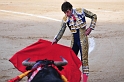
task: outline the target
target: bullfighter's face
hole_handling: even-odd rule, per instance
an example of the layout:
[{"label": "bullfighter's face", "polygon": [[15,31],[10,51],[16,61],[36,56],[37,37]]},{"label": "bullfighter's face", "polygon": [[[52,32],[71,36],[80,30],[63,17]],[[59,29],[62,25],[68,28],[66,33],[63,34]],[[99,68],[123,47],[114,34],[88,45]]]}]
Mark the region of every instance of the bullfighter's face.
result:
[{"label": "bullfighter's face", "polygon": [[70,17],[72,13],[72,10],[69,10],[68,8],[68,10],[64,12],[66,16]]}]

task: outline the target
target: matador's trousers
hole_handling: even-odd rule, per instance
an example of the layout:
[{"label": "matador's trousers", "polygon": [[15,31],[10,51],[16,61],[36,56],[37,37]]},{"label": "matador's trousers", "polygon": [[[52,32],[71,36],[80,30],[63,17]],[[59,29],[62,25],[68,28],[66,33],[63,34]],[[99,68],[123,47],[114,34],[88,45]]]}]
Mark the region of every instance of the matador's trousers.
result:
[{"label": "matador's trousers", "polygon": [[89,46],[88,43],[88,39],[86,35],[85,34],[85,30],[87,29],[83,28],[77,29],[77,32],[75,33],[73,33],[73,38],[71,42],[71,46],[73,51],[74,51],[77,56],[80,49],[81,57],[82,65],[83,73],[89,74],[89,70],[88,61],[88,50]]}]

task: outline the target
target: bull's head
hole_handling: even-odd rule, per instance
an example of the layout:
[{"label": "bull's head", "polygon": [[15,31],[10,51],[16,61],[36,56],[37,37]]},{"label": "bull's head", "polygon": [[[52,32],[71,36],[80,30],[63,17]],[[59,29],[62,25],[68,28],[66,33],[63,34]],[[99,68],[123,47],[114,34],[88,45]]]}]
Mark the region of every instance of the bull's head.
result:
[{"label": "bull's head", "polygon": [[[62,61],[54,61],[54,65],[59,66],[64,66],[69,62],[67,60],[62,57],[61,56]],[[29,58],[25,60],[21,63],[25,66],[32,66],[37,63],[35,62],[27,62],[31,59]]]}]

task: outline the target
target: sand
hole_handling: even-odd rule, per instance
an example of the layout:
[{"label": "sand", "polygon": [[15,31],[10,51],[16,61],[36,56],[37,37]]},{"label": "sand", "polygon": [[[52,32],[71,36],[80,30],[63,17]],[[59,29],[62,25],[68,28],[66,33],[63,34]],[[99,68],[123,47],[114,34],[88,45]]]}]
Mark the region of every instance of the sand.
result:
[{"label": "sand", "polygon": [[[14,67],[9,61],[9,60],[16,52],[37,41],[41,38],[47,40],[52,41],[54,37],[58,32],[60,28],[61,20],[64,14],[61,10],[61,5],[64,0],[0,0],[0,82],[6,82],[10,79],[20,74],[20,72],[16,69]],[[98,0],[67,0],[72,3],[74,8],[79,7],[84,8],[93,12],[97,14],[98,18],[96,27],[88,37],[94,39],[95,43],[94,49],[89,55],[90,74],[89,77],[88,82],[124,82],[124,63],[123,65],[124,59],[124,1],[122,0],[102,0],[104,1]],[[58,43],[63,45],[70,46],[70,32],[68,28],[67,28],[62,38]],[[86,17],[87,23],[87,28],[89,25],[91,20],[87,18]],[[50,17],[48,18],[53,18],[52,20],[48,19],[42,17],[40,16]],[[20,82],[26,82],[26,78],[25,78]]]}]

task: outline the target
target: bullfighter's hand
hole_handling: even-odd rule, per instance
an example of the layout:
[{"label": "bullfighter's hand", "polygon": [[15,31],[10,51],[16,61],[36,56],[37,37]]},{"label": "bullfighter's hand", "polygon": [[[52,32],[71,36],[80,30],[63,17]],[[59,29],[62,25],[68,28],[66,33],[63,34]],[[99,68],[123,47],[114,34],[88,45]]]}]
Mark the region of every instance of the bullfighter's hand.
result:
[{"label": "bullfighter's hand", "polygon": [[51,45],[56,44],[57,44],[57,40],[55,39],[53,40]]},{"label": "bullfighter's hand", "polygon": [[90,27],[86,29],[85,34],[86,36],[90,34],[92,30],[92,27],[91,29]]}]

